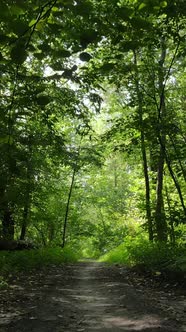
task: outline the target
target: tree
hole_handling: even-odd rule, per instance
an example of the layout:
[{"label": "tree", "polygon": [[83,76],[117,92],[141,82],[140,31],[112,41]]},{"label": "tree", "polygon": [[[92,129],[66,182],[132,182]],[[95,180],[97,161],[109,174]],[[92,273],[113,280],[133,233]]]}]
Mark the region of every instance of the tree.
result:
[{"label": "tree", "polygon": [[[181,73],[181,68],[185,62],[184,58],[185,24],[185,8],[184,1],[140,1],[106,1],[89,0],[83,1],[36,1],[30,0],[26,3],[19,1],[9,3],[2,1],[0,5],[1,30],[0,37],[1,50],[0,57],[0,66],[3,73],[0,87],[2,96],[0,108],[0,146],[1,158],[0,215],[3,237],[9,239],[20,236],[22,240],[33,226],[42,234],[43,242],[52,242],[55,227],[52,218],[56,220],[58,230],[62,225],[50,204],[51,212],[42,201],[42,195],[49,202],[56,199],[55,193],[44,195],[45,190],[54,184],[57,172],[69,167],[72,171],[72,179],[66,211],[66,224],[75,176],[89,172],[88,165],[96,160],[91,128],[102,105],[106,104],[109,110],[108,133],[104,135],[104,145],[112,146],[111,165],[115,162],[114,151],[119,150],[132,157],[141,150],[141,162],[143,169],[145,188],[142,200],[145,204],[146,224],[150,240],[166,241],[169,231],[170,206],[173,199],[177,201],[180,218],[184,222],[186,213],[185,202],[185,140],[184,111],[185,106],[184,93],[184,78]],[[118,190],[117,195],[109,197],[104,189],[104,194],[115,213],[120,215],[126,213],[122,210],[121,193],[118,186],[118,171],[117,160],[113,171],[115,182],[112,191]],[[78,127],[84,131],[84,140],[89,148],[82,148],[77,172],[73,158],[77,156],[77,144],[74,140],[74,130]],[[102,205],[92,207],[102,224],[102,229],[108,230],[104,225],[110,207]],[[50,217],[38,223],[39,209],[46,209]],[[68,192],[61,196],[65,202]],[[174,221],[170,226],[173,233]],[[165,189],[164,182],[170,183]],[[43,230],[51,235],[43,235]]]}]

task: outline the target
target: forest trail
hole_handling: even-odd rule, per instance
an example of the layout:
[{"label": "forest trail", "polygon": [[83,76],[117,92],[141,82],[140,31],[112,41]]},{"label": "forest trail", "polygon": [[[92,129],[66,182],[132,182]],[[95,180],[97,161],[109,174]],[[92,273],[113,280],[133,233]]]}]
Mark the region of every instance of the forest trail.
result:
[{"label": "forest trail", "polygon": [[172,291],[169,289],[166,290],[154,289],[149,285],[148,286],[139,280],[134,281],[134,278],[130,275],[130,271],[123,267],[109,267],[101,263],[87,262],[58,267],[53,266],[42,271],[29,274],[22,273],[19,278],[12,279],[11,285],[8,289],[0,291],[0,332],[81,332],[85,331],[104,332],[132,331],[151,332],[166,332],[170,331],[181,332],[186,331],[185,316],[186,308],[184,308],[186,296],[176,289]]}]

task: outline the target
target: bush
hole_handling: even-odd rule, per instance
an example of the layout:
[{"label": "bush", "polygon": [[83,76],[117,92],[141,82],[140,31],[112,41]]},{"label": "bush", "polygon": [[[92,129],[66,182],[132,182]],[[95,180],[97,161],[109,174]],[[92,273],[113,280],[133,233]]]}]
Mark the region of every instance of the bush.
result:
[{"label": "bush", "polygon": [[123,243],[116,248],[110,251],[99,258],[100,263],[101,262],[116,263],[121,264],[125,264],[129,265],[130,264],[129,253],[126,247],[125,243]]},{"label": "bush", "polygon": [[5,279],[1,276],[0,277],[0,289],[4,289],[8,287],[8,284]]},{"label": "bush", "polygon": [[125,264],[131,266],[140,265],[146,267],[147,269],[154,270],[173,269],[177,270],[186,271],[186,249],[184,245],[179,244],[172,246],[171,244],[161,243],[150,243],[144,235],[139,235],[133,239],[130,235],[125,240],[125,242],[116,248],[112,250],[98,260],[110,263],[114,263]]},{"label": "bush", "polygon": [[48,248],[40,249],[25,251],[16,251],[12,252],[2,251],[0,253],[0,268],[1,274],[6,275],[10,273],[18,271],[29,270],[36,268],[39,268],[53,264],[59,265],[60,264],[75,262],[78,260],[78,254],[74,252],[72,248],[68,247],[64,248],[64,249],[58,247],[54,248]]}]

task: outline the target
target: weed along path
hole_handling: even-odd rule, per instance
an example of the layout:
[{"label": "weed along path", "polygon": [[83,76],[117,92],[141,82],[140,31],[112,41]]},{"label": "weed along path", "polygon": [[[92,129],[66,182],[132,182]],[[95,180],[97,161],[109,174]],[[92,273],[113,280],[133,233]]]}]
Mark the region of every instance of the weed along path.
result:
[{"label": "weed along path", "polygon": [[180,290],[167,287],[162,290],[151,285],[143,280],[139,278],[123,267],[118,266],[110,267],[100,263],[89,262],[87,263],[80,263],[59,267],[53,266],[42,271],[36,271],[30,274],[23,273],[17,278],[12,277],[11,283],[9,288],[0,291],[0,332],[75,332],[92,331],[97,332],[140,331],[153,332],[157,331],[162,332],[174,331],[177,332],[182,332],[186,331],[185,319],[186,313],[184,306],[186,297]]}]

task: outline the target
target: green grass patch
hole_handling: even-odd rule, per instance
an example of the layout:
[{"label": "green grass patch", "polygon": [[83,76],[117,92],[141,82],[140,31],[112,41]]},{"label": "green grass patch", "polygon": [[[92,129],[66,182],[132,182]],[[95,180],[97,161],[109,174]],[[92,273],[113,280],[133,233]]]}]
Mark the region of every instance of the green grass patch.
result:
[{"label": "green grass patch", "polygon": [[37,269],[54,264],[55,266],[60,264],[76,262],[79,258],[77,253],[73,249],[69,247],[63,248],[57,247],[55,248],[46,248],[34,250],[16,251],[12,252],[2,251],[0,253],[0,274],[3,276],[13,272],[15,273],[19,271],[28,271],[36,268]]},{"label": "green grass patch", "polygon": [[139,265],[144,267],[150,270],[166,270],[166,269],[184,272],[186,272],[186,248],[183,244],[179,244],[172,246],[171,244],[161,243],[152,243],[147,240],[146,237],[142,235],[135,238],[130,237],[126,237],[125,242],[109,252],[102,256],[99,261],[103,262],[123,264],[130,266],[134,266]]},{"label": "green grass patch", "polygon": [[0,289],[4,289],[8,287],[8,284],[4,277],[0,276]]},{"label": "green grass patch", "polygon": [[113,263],[131,265],[130,259],[129,257],[129,253],[126,247],[125,243],[121,244],[117,247],[108,252],[99,258],[99,261],[102,262]]}]

